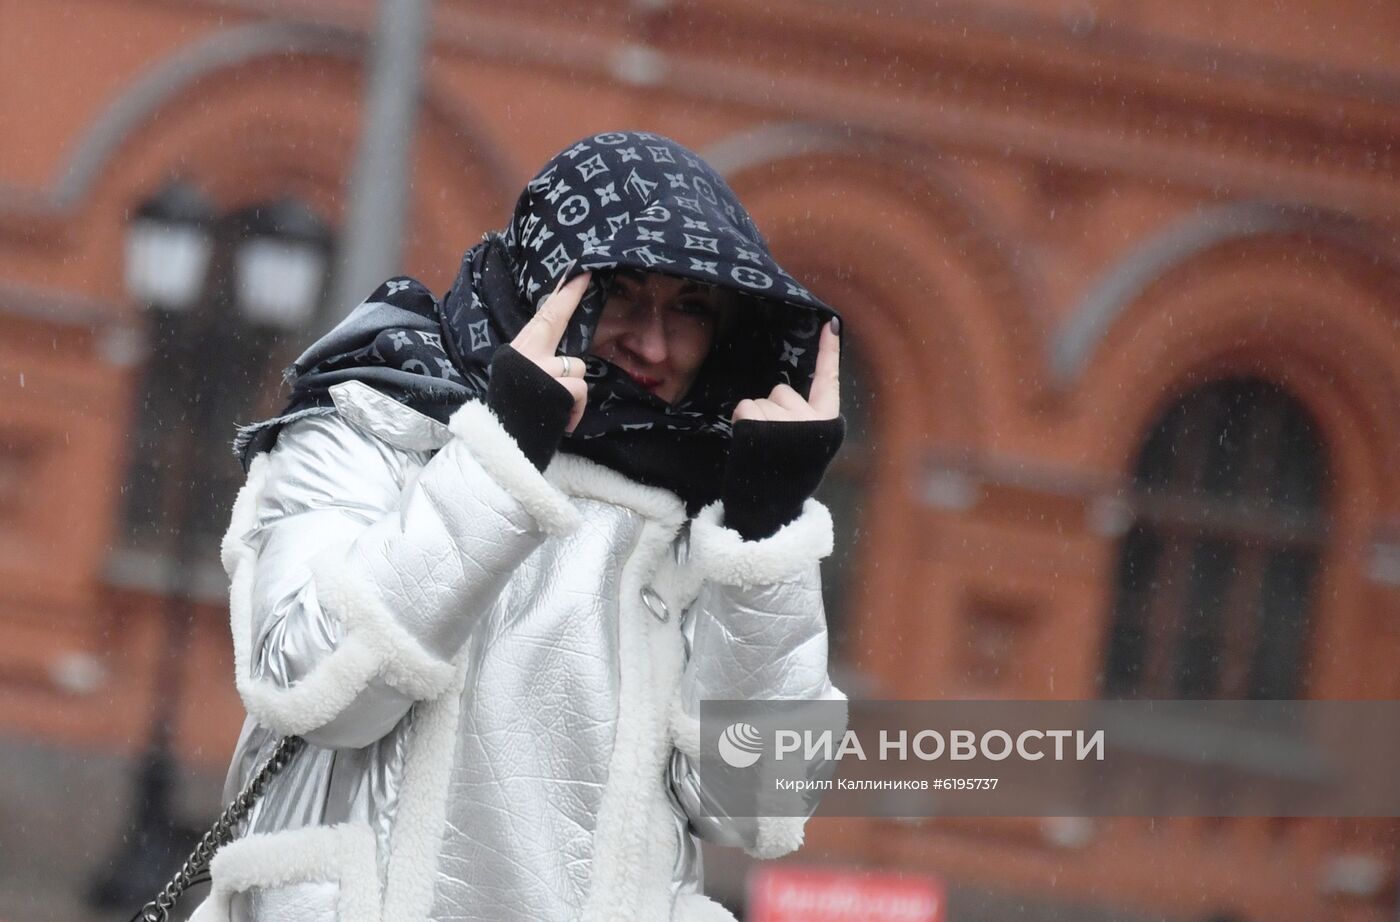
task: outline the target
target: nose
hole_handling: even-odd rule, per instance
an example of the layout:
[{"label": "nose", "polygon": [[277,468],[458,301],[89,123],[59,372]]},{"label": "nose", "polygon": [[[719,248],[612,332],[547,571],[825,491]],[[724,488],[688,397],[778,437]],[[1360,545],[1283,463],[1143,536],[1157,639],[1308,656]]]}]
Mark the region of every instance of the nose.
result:
[{"label": "nose", "polygon": [[624,341],[625,345],[640,358],[650,364],[659,364],[665,360],[668,352],[663,321],[661,311],[653,309],[643,312],[641,317],[637,318]]}]

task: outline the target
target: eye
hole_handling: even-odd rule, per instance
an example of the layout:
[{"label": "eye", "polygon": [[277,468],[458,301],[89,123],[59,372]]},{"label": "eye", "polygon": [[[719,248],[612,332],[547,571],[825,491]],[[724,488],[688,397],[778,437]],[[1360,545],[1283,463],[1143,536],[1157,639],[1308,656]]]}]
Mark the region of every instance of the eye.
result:
[{"label": "eye", "polygon": [[708,318],[714,317],[718,311],[717,307],[709,298],[694,297],[677,301],[674,308],[679,312],[689,315]]},{"label": "eye", "polygon": [[615,282],[625,284],[632,287],[641,287],[645,282],[645,275],[637,271],[625,268],[616,270],[613,277]]},{"label": "eye", "polygon": [[641,285],[641,280],[629,273],[620,271],[614,274],[608,289],[610,294],[616,294],[628,299],[634,298],[637,290]]}]

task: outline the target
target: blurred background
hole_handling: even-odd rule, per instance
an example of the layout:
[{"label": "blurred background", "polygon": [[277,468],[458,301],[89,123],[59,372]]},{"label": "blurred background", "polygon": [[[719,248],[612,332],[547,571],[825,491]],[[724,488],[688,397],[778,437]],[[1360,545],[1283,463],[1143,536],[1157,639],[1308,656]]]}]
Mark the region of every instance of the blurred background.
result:
[{"label": "blurred background", "polygon": [[[658,131],[695,148],[728,177],[787,267],[847,316],[843,403],[851,435],[822,489],[840,528],[828,575],[837,682],[854,698],[1400,698],[1400,11],[1392,0],[766,0],[435,0],[0,0],[0,921],[125,919],[174,868],[192,830],[212,820],[239,724],[218,545],[241,474],[227,449],[234,429],[281,406],[280,369],[386,276],[404,271],[445,292],[463,251],[505,220],[517,192],[539,165],[576,137],[621,127]],[[940,893],[939,922],[1395,921],[1400,828],[1394,820],[1060,819],[815,820],[790,866],[818,876],[878,869]],[[709,890],[743,913],[754,869],[735,851],[707,852]]]}]

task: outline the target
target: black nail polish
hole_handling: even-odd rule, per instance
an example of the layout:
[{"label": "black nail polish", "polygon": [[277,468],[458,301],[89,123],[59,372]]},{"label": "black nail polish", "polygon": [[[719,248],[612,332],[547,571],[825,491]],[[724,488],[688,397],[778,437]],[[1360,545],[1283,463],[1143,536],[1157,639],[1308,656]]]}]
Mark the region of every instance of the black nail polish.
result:
[{"label": "black nail polish", "polygon": [[831,324],[832,332],[839,335],[840,331],[840,317],[832,317]]}]

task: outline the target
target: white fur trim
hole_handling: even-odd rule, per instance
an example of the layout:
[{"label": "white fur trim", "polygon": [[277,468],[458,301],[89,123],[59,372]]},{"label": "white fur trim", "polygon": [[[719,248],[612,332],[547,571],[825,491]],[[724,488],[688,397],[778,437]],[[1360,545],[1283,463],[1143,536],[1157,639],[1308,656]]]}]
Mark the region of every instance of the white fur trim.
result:
[{"label": "white fur trim", "polygon": [[771,536],[755,541],[745,541],[737,531],[720,525],[723,509],[720,500],[709,504],[699,512],[692,527],[690,550],[691,562],[705,577],[721,584],[745,587],[783,582],[794,578],[833,551],[833,527],[830,513],[821,502],[808,498],[798,518],[784,526]]},{"label": "white fur trim", "polygon": [[[372,676],[382,677],[389,685],[417,699],[432,699],[442,692],[453,679],[454,666],[428,650],[402,626],[372,587],[359,575],[347,567],[343,551],[337,548],[316,556],[310,564],[320,603],[329,611],[341,614],[346,634],[343,642],[357,643],[370,651],[374,664]],[[358,693],[360,686],[353,689],[353,693]],[[340,652],[338,647],[331,660]]]},{"label": "white fur trim", "polygon": [[757,844],[743,849],[747,854],[760,859],[774,859],[798,850],[804,842],[806,817],[796,816],[776,816],[772,817],[758,817],[757,822]]},{"label": "white fur trim", "polygon": [[456,744],[461,699],[466,680],[466,663],[471,661],[470,654],[463,657],[449,690],[433,702],[418,705],[411,750],[406,763],[395,823],[385,894],[386,918],[397,920],[426,920],[431,910],[438,863],[446,827],[446,803]]},{"label": "white fur trim", "polygon": [[234,894],[256,888],[270,888],[306,882],[334,882],[338,884],[336,922],[377,922],[380,918],[378,873],[376,869],[376,846],[373,831],[366,824],[343,824],[329,827],[314,826],[273,833],[248,835],[219,849],[211,864],[212,889],[208,901],[201,908],[201,918],[226,919],[228,905]]},{"label": "white fur trim", "polygon": [[[783,856],[799,849],[804,842],[806,817],[796,816],[767,816],[757,818],[757,842],[743,850],[748,854],[759,859],[770,859]],[[848,701],[846,695],[838,688],[828,683],[827,690],[816,700],[827,701]],[[841,724],[847,723],[844,716]]]},{"label": "white fur trim", "polygon": [[546,532],[556,535],[565,534],[577,527],[581,518],[566,496],[553,486],[529,460],[486,405],[478,401],[469,401],[452,414],[448,426],[452,433],[464,441],[469,453],[492,478],[524,506]]},{"label": "white fur trim", "polygon": [[223,563],[230,574],[230,613],[234,649],[236,685],[247,709],[259,723],[281,734],[304,734],[328,723],[345,709],[373,678],[379,677],[406,694],[425,699],[439,695],[452,678],[454,666],[435,657],[405,631],[372,589],[342,564],[340,549],[329,550],[313,560],[311,566],[320,602],[340,616],[346,634],[338,645],[309,675],[287,689],[252,677],[252,594],[256,555],[241,538],[251,530],[257,497],[266,479],[266,454],[254,459],[247,482],[239,493],[222,548]]},{"label": "white fur trim", "polygon": [[736,917],[721,905],[700,893],[686,893],[678,896],[671,922],[736,922]]},{"label": "white fur trim", "polygon": [[685,520],[684,503],[677,495],[662,488],[639,483],[606,466],[576,455],[561,452],[556,454],[545,473],[546,478],[564,492],[571,495],[595,499],[630,508],[649,519],[669,525],[678,525]]},{"label": "white fur trim", "polygon": [[686,713],[683,704],[683,696],[678,688],[672,699],[670,707],[670,729],[673,745],[683,753],[692,758],[700,758],[700,725],[698,717]]},{"label": "white fur trim", "polygon": [[[806,817],[759,817],[755,819],[757,833],[756,842],[743,848],[746,853],[760,859],[776,858],[796,850],[803,844]],[[687,714],[683,706],[683,697],[678,690],[670,703],[670,732],[673,745],[692,759],[700,759],[700,723],[698,717]],[[840,689],[828,683],[826,690],[815,700],[828,701],[846,701],[847,697]]]},{"label": "white fur trim", "polygon": [[239,562],[251,554],[242,538],[253,528],[256,503],[265,483],[269,452],[258,453],[251,463],[247,477],[235,499],[232,510],[230,524],[221,541],[221,561],[226,573],[232,577]]},{"label": "white fur trim", "polygon": [[831,685],[826,693],[821,696],[819,700],[840,701],[847,701],[849,700],[845,693],[835,686]]},{"label": "white fur trim", "polygon": [[621,575],[619,606],[620,681],[618,717],[612,758],[593,838],[592,884],[582,917],[587,922],[668,918],[672,902],[670,890],[677,849],[675,819],[664,779],[666,761],[670,756],[669,703],[679,683],[683,662],[683,643],[677,617],[661,622],[641,603],[640,590],[658,563],[669,551],[677,526],[650,521],[644,525],[638,544]]}]

